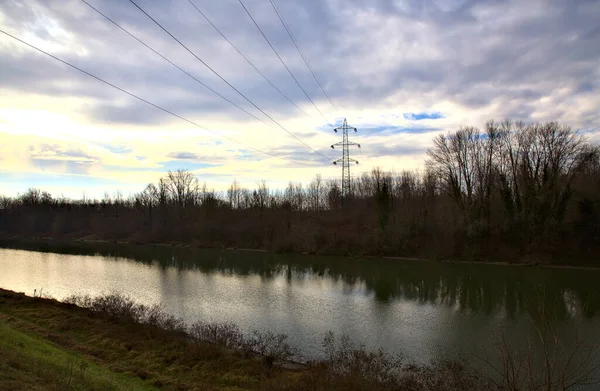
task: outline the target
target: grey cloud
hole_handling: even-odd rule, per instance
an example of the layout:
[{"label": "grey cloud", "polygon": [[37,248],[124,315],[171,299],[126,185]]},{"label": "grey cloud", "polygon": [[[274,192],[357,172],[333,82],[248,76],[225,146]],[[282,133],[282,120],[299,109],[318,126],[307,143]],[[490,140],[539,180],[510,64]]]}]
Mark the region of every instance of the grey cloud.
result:
[{"label": "grey cloud", "polygon": [[29,146],[29,160],[32,165],[42,171],[50,170],[51,171],[61,170],[67,173],[85,175],[88,173],[92,166],[99,163],[99,159],[84,152],[78,149],[64,149],[57,145],[51,144],[41,144],[40,146]]},{"label": "grey cloud", "polygon": [[200,158],[198,154],[190,152],[172,152],[174,153],[169,153],[167,156],[171,158],[183,160],[196,160]]},{"label": "grey cloud", "polygon": [[[515,116],[525,120],[536,108],[538,98],[552,94],[557,85],[570,89],[572,96],[592,93],[598,88],[594,74],[600,55],[599,33],[600,3],[592,1],[549,0],[547,9],[528,13],[526,3],[501,0],[473,1],[407,1],[402,8],[393,0],[307,0],[277,2],[305,53],[334,101],[341,107],[361,109],[373,105],[402,105],[402,101],[391,100],[400,91],[407,91],[416,96],[428,94],[433,101],[449,99],[472,108],[482,108],[499,101],[498,117]],[[220,99],[160,59],[78,1],[43,0],[26,7],[17,7],[15,2],[4,2],[0,9],[11,22],[12,31],[32,30],[32,23],[45,15],[55,18],[89,52],[88,57],[65,53],[66,59],[108,80],[183,116],[197,118],[207,115],[222,116],[241,121],[251,118]],[[94,98],[85,113],[98,121],[114,123],[162,123],[171,119],[170,115],[125,97],[120,93],[61,66],[51,65],[53,60],[38,55],[19,52],[1,56],[0,82],[4,89]],[[245,63],[186,1],[139,0],[141,5],[240,90],[276,119],[299,115],[298,111],[283,98]],[[320,117],[279,62],[238,3],[194,0],[222,31],[280,88],[314,117]],[[112,0],[91,3],[176,63],[257,116],[265,117],[212,74],[143,15],[127,2]],[[329,110],[330,106],[300,58],[268,2],[247,0],[246,5],[320,109]],[[56,41],[50,29],[38,22],[33,28],[39,37]],[[368,12],[368,17],[380,23],[373,27],[365,20],[352,18],[360,11]],[[481,10],[487,10],[502,22],[490,23],[481,19]],[[404,56],[414,44],[419,44],[425,55]],[[585,111],[581,116],[587,121],[598,121],[600,114]],[[394,50],[386,54],[380,50],[388,41],[395,42]],[[436,56],[425,56],[427,50],[438,52]],[[559,108],[554,108],[556,115],[562,115]]]},{"label": "grey cloud", "polygon": [[[333,152],[329,147],[317,148],[315,149],[325,156],[324,157],[306,148],[292,144],[291,146],[279,147],[268,150],[269,153],[281,159],[279,162],[289,167],[296,166],[300,163],[307,167],[320,167],[331,164],[331,162],[339,157],[337,152]],[[267,159],[272,157],[259,154],[253,152],[252,154],[257,158]]]},{"label": "grey cloud", "polygon": [[305,131],[294,131],[293,133],[300,138],[310,138],[315,137],[321,134],[322,133],[317,132]]},{"label": "grey cloud", "polygon": [[391,145],[388,143],[379,142],[377,143],[372,143],[366,146],[368,148],[369,156],[380,156],[399,157],[413,155],[417,155],[424,154],[427,148],[420,148],[407,145]]},{"label": "grey cloud", "polygon": [[29,150],[31,159],[48,160],[61,160],[62,157],[64,160],[79,160],[83,162],[98,162],[98,158],[90,155],[79,149],[65,149],[56,144],[42,144],[38,146],[31,146],[27,149]]},{"label": "grey cloud", "polygon": [[63,171],[70,174],[87,175],[93,164],[89,162],[67,161],[52,160],[42,159],[31,159],[30,162],[37,168],[42,171],[47,171],[45,170],[54,171]]}]

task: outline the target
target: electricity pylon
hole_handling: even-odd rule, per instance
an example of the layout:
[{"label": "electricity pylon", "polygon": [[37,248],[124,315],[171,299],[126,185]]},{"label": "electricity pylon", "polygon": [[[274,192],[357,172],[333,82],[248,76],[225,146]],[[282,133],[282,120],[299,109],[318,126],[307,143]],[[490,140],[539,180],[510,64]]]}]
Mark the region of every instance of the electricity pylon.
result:
[{"label": "electricity pylon", "polygon": [[348,131],[352,129],[357,132],[356,128],[348,126],[346,119],[345,118],[343,124],[341,127],[333,129],[337,133],[340,129],[342,132],[342,141],[331,145],[332,150],[337,146],[342,146],[342,157],[332,163],[336,165],[341,162],[342,166],[342,186],[341,191],[342,199],[344,199],[351,195],[351,190],[350,163],[360,163],[356,160],[350,158],[349,150],[349,146],[355,146],[361,147],[359,143],[350,142],[348,139]]}]

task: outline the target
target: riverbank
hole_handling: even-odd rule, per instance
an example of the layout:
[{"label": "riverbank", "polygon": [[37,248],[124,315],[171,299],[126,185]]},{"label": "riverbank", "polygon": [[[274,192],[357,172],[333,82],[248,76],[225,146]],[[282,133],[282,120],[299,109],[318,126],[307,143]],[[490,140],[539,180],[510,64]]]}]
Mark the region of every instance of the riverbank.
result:
[{"label": "riverbank", "polygon": [[[217,246],[209,246],[196,243],[172,242],[145,242],[122,240],[110,240],[98,239],[91,237],[80,237],[65,239],[50,237],[22,237],[18,236],[4,237],[0,236],[0,246],[5,246],[9,247],[13,246],[26,245],[34,246],[49,243],[57,245],[62,245],[83,244],[87,245],[100,244],[113,244],[133,246],[155,246],[165,248],[187,248],[210,249],[220,249],[228,251],[252,252],[265,253],[287,253],[279,251],[275,252],[267,249],[241,248]],[[427,262],[438,262],[450,264],[463,264],[508,266],[531,267],[539,267],[557,269],[594,270],[600,270],[600,267],[593,265],[577,265],[557,263],[548,264],[537,261],[523,262],[513,262],[477,260],[437,259],[413,257],[370,255],[319,254],[312,252],[286,252],[289,253],[303,255],[334,256],[342,256],[354,258],[377,259],[404,261]]]},{"label": "riverbank", "polygon": [[[109,311],[79,307],[47,298],[32,297],[0,288],[0,355],[5,359],[0,362],[0,390],[64,390],[68,389],[115,390],[256,390],[362,390],[367,389],[390,390],[425,390],[431,384],[439,384],[434,389],[451,391],[489,389],[489,384],[468,370],[460,362],[442,362],[429,366],[405,367],[400,358],[381,353],[369,353],[361,349],[354,350],[350,344],[338,351],[331,335],[329,348],[333,348],[330,360],[302,365],[265,365],[265,355],[248,355],[216,343],[205,343],[195,338],[193,325],[187,333],[175,327],[158,326],[133,321],[122,313],[119,317]],[[116,301],[105,301],[109,297],[100,298],[114,309],[127,302],[119,302],[119,295]],[[231,337],[230,329],[218,331],[217,335]]]},{"label": "riverbank", "polygon": [[222,389],[286,389],[286,387],[277,388],[275,384],[290,385],[297,384],[298,371],[280,368],[275,368],[268,379],[264,376],[260,361],[250,358],[244,358],[231,352],[206,345],[200,346],[190,344],[180,335],[155,328],[104,316],[76,306],[44,298],[29,297],[23,294],[0,289],[0,355],[8,358],[0,363],[0,389],[6,390],[33,389],[113,389],[122,390],[145,389],[199,389],[203,390]]}]

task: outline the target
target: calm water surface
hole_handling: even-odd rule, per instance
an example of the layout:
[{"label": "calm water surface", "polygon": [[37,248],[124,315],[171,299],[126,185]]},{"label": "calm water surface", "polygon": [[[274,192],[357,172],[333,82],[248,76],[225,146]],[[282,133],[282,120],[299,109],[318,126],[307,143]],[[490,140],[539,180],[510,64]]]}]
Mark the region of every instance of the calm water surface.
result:
[{"label": "calm water surface", "polygon": [[576,324],[589,340],[600,342],[600,271],[516,267],[475,264],[452,264],[424,261],[407,261],[269,254],[256,252],[111,245],[49,245],[27,248],[0,248],[0,287],[32,295],[35,288],[60,299],[74,293],[96,294],[116,291],[127,294],[144,304],[162,303],[168,311],[183,318],[188,324],[197,320],[232,321],[248,332],[255,329],[287,333],[307,358],[320,357],[320,343],[328,330],[349,335],[353,340],[370,348],[384,347],[403,354],[418,362],[425,362],[437,357],[472,356],[473,350],[491,346],[495,330],[504,327],[509,338],[519,341],[534,335],[529,316],[559,319],[565,337],[573,336]]}]

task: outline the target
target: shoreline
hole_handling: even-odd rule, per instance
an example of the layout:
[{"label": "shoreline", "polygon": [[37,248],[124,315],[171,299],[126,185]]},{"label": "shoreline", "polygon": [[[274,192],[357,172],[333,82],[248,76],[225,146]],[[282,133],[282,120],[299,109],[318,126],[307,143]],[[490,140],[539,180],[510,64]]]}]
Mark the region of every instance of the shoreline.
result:
[{"label": "shoreline", "polygon": [[547,264],[536,262],[527,262],[488,261],[458,260],[446,259],[440,260],[416,257],[364,255],[325,254],[301,252],[276,252],[265,249],[244,248],[217,246],[211,246],[194,243],[171,242],[157,243],[150,242],[140,243],[123,240],[110,240],[81,237],[69,239],[46,237],[26,237],[14,236],[5,238],[0,237],[0,243],[5,241],[16,243],[55,243],[67,245],[77,243],[82,243],[87,245],[100,244],[111,244],[133,246],[153,246],[167,248],[187,248],[247,252],[265,253],[274,254],[290,254],[311,256],[334,257],[356,258],[377,259],[403,261],[426,262],[436,262],[450,264],[467,264],[482,265],[523,267],[536,268],[561,269],[590,270],[600,271],[600,266],[584,265],[552,264]]},{"label": "shoreline", "polygon": [[[76,301],[61,301],[51,298],[39,297],[0,288],[0,354],[6,360],[0,360],[0,389],[30,389],[199,390],[298,390],[311,389],[317,391],[378,389],[384,391],[407,389],[418,391],[427,391],[432,377],[445,382],[450,375],[457,386],[449,389],[462,389],[465,384],[468,389],[487,390],[488,378],[482,373],[468,369],[462,361],[451,361],[406,367],[403,357],[381,352],[374,354],[350,343],[347,348],[331,343],[329,347],[334,349],[331,358],[303,363],[281,355],[283,347],[278,338],[267,337],[248,347],[235,348],[211,338],[213,332],[220,333],[221,338],[230,338],[234,335],[224,329],[207,329],[209,334],[194,333],[194,325],[177,326],[172,323],[158,323],[133,316],[140,310],[131,308],[125,297],[98,296],[94,304],[79,306]],[[167,313],[153,313],[154,318],[171,319]],[[383,361],[381,365],[373,365],[374,356]],[[271,346],[263,351],[260,346]]]},{"label": "shoreline", "polygon": [[[138,323],[127,318],[114,316],[47,297],[30,296],[24,293],[0,288],[0,354],[8,357],[8,368],[0,364],[0,389],[33,389],[48,382],[57,381],[54,389],[65,389],[66,379],[84,389],[157,389],[196,389],[200,385],[209,385],[211,389],[220,389],[224,383],[240,389],[254,389],[266,382],[274,390],[273,384],[282,381],[286,383],[297,381],[296,377],[309,371],[308,365],[299,361],[285,360],[275,364],[265,372],[262,355],[255,353],[249,355],[205,342],[190,341],[188,335],[147,324]],[[60,372],[60,379],[45,379],[49,370]],[[40,373],[29,373],[32,363],[41,368]],[[231,372],[241,372],[237,377],[229,379]],[[45,353],[41,360],[37,356],[39,349]],[[78,371],[73,371],[74,363]],[[198,367],[197,361],[204,364]],[[3,383],[7,378],[10,383]]]}]

